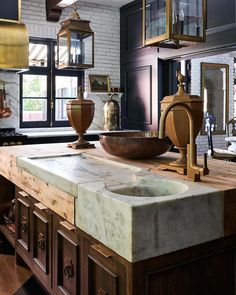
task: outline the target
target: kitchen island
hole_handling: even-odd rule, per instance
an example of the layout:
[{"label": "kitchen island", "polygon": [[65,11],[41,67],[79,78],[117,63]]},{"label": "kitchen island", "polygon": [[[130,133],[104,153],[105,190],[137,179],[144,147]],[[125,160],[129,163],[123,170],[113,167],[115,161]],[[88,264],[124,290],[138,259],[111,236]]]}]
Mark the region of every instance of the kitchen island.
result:
[{"label": "kitchen island", "polygon": [[[53,294],[138,294],[234,294],[234,253],[236,246],[236,181],[234,176],[236,172],[235,164],[214,160],[209,160],[210,175],[202,177],[201,183],[193,183],[185,180],[183,176],[170,172],[158,170],[160,163],[175,158],[177,154],[169,153],[152,160],[134,161],[125,160],[108,155],[96,144],[97,148],[89,150],[69,150],[63,142],[59,144],[7,147],[0,148],[0,169],[3,185],[15,186],[16,204],[16,240],[15,244],[18,261],[21,257],[36,274],[48,291]],[[141,187],[142,191],[139,197],[133,187]],[[5,196],[1,202],[7,202]]]}]

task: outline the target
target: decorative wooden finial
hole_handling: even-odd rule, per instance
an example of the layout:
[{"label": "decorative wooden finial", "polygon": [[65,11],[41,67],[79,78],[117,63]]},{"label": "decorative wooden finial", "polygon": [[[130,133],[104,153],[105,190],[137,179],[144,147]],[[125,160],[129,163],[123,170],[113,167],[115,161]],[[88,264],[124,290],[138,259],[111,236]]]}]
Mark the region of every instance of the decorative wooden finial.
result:
[{"label": "decorative wooden finial", "polygon": [[178,82],[182,85],[184,81],[185,77],[186,76],[182,75],[179,71],[179,74],[177,76]]},{"label": "decorative wooden finial", "polygon": [[84,100],[82,99],[84,99],[83,94],[83,89],[81,85],[80,85],[78,89],[78,99]]},{"label": "decorative wooden finial", "polygon": [[177,71],[176,74],[179,84],[178,85],[178,90],[176,94],[179,95],[186,95],[184,88],[184,83],[183,85],[185,78],[184,74],[183,76],[182,73],[179,71]]}]

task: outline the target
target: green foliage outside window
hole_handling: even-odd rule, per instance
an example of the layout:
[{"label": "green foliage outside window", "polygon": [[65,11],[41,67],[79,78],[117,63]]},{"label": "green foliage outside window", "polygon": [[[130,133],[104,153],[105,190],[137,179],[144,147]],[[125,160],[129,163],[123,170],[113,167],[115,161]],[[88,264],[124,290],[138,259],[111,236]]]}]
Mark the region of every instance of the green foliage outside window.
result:
[{"label": "green foliage outside window", "polygon": [[24,101],[24,111],[41,111],[43,107],[43,101],[41,100],[33,100],[28,99]]}]

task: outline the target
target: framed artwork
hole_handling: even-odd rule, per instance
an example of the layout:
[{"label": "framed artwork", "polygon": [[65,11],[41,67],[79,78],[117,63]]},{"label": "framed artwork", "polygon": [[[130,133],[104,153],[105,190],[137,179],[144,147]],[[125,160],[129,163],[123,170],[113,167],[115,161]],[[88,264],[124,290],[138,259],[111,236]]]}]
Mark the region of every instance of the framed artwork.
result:
[{"label": "framed artwork", "polygon": [[110,80],[108,75],[89,75],[90,89],[91,92],[110,92]]},{"label": "framed artwork", "polygon": [[[213,115],[216,119],[216,128],[214,133],[222,134],[226,132],[226,125],[225,125],[228,120],[229,96],[229,65],[227,64],[208,63],[202,62],[201,65],[201,96],[204,100],[204,117],[207,113]],[[205,134],[206,132],[204,124],[203,125],[201,134]]]}]

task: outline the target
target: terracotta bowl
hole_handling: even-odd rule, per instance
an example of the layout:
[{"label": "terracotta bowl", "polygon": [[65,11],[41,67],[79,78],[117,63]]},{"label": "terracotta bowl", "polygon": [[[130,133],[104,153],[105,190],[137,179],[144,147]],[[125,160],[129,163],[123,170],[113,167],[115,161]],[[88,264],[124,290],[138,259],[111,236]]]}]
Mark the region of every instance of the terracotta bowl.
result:
[{"label": "terracotta bowl", "polygon": [[120,132],[100,133],[100,142],[104,150],[108,153],[115,156],[124,158],[133,159],[146,159],[155,157],[162,154],[166,152],[171,148],[172,144],[168,137],[161,139],[158,138],[158,132],[142,131],[138,132]]}]

